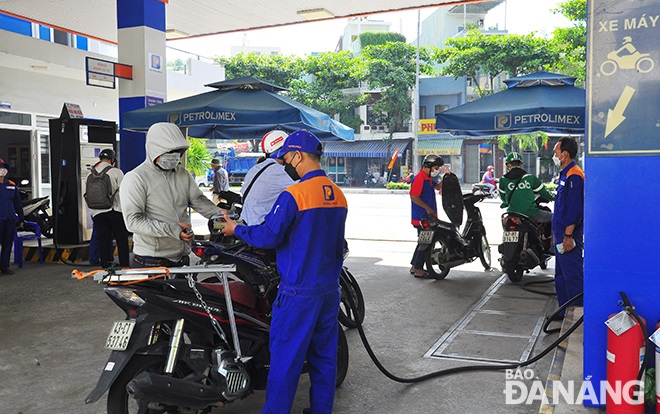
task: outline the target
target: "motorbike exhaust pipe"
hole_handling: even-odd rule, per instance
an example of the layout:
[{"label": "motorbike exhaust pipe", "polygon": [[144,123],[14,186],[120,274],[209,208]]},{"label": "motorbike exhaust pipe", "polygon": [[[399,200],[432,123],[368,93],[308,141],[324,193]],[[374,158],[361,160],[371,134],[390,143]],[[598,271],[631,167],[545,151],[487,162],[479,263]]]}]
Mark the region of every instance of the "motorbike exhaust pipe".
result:
[{"label": "motorbike exhaust pipe", "polygon": [[133,398],[140,401],[153,402],[169,405],[198,409],[202,409],[211,406],[223,405],[226,400],[222,397],[222,390],[214,386],[202,384],[188,380],[175,378],[169,376],[146,372],[142,372],[127,384],[127,392]]}]

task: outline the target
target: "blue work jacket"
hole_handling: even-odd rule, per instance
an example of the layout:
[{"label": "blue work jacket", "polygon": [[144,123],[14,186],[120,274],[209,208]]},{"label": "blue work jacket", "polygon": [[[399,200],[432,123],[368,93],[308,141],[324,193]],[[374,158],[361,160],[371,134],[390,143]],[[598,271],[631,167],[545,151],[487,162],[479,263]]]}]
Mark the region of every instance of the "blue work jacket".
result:
[{"label": "blue work jacket", "polygon": [[235,227],[235,235],[249,244],[255,247],[276,249],[278,271],[281,278],[279,290],[291,295],[320,296],[339,288],[339,276],[343,262],[344,234],[347,211],[347,203],[343,192],[328,178],[323,170],[317,170],[306,173],[299,183],[290,186],[280,195],[261,225]]},{"label": "blue work jacket", "polygon": [[20,199],[19,187],[12,181],[6,178],[0,185],[0,220],[6,220],[10,219],[15,220],[17,214],[20,221],[23,221],[23,211]]}]

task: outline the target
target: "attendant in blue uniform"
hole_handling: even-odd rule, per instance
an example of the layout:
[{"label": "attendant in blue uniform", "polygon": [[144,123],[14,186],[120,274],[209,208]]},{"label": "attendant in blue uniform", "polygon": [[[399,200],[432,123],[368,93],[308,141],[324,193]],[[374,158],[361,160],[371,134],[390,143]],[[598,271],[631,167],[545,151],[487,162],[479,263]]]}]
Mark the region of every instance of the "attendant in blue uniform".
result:
[{"label": "attendant in blue uniform", "polygon": [[[560,175],[554,207],[552,225],[556,251],[555,260],[555,286],[559,307],[569,300],[583,291],[583,230],[584,208],[584,171],[574,162],[578,149],[577,142],[571,138],[561,138],[554,148],[553,162],[562,168]],[[572,304],[579,306],[583,303],[582,298]],[[561,244],[562,254],[558,248]]]},{"label": "attendant in blue uniform", "polygon": [[9,165],[4,160],[0,159],[0,239],[1,243],[0,264],[0,273],[4,275],[10,275],[14,273],[9,268],[11,250],[16,230],[16,220],[23,221],[23,213],[18,186],[12,181],[7,178]]},{"label": "attendant in blue uniform", "polygon": [[278,294],[273,306],[270,336],[270,367],[266,392],[266,401],[263,413],[290,413],[305,358],[308,362],[311,385],[310,394],[311,414],[328,414],[332,412],[335,391],[338,332],[337,316],[340,302],[339,277],[343,261],[344,235],[347,206],[344,194],[326,175],[319,165],[323,147],[315,135],[303,130],[289,134],[282,148],[270,156],[283,160],[286,171],[294,181],[300,179],[299,183],[291,185],[279,197],[261,225],[245,226],[237,225],[226,216],[227,224],[223,231],[224,235],[234,235],[253,246],[276,249],[278,270],[281,277]]}]

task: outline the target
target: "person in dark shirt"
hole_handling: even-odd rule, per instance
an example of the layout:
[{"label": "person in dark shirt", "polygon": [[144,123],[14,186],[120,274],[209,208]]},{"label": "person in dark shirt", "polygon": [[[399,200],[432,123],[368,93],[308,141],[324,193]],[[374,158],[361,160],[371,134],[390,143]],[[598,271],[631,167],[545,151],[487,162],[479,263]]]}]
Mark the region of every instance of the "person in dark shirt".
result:
[{"label": "person in dark shirt", "polygon": [[[415,177],[410,189],[411,209],[411,223],[418,231],[421,231],[420,221],[423,215],[426,214],[437,216],[437,206],[435,190],[439,190],[441,186],[440,180],[441,168],[444,164],[443,158],[435,154],[429,154],[423,159],[422,167],[419,172]],[[428,274],[424,269],[425,255],[420,251],[418,246],[415,250],[411,263],[410,273],[419,278],[429,278]]]},{"label": "person in dark shirt", "polygon": [[0,264],[0,273],[4,275],[10,275],[15,272],[9,269],[10,263],[10,256],[15,233],[16,233],[16,219],[22,222],[24,218],[18,186],[11,180],[7,178],[9,166],[4,160],[0,159],[0,239],[1,243]]}]

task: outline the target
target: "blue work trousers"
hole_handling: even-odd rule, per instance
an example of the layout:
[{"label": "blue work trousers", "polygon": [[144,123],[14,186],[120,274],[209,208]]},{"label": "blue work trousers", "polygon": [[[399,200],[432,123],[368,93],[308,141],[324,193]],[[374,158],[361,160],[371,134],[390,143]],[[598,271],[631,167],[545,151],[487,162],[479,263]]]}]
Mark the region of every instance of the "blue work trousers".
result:
[{"label": "blue work trousers", "polygon": [[266,392],[266,402],[262,414],[285,414],[291,411],[304,362],[307,359],[311,385],[310,392],[310,411],[315,414],[332,414],[336,383],[338,329],[338,314],[340,299],[339,289],[319,295],[312,292],[302,292],[281,287],[273,307],[270,334],[270,364]]},{"label": "blue work trousers", "polygon": [[[581,240],[576,240],[576,247],[569,252],[560,255],[555,246],[555,285],[558,304],[560,307],[570,299],[583,292],[583,245]],[[582,306],[583,302],[582,297],[568,306]],[[563,311],[560,315],[564,315]]]},{"label": "blue work trousers", "polygon": [[15,234],[16,232],[16,221],[13,219],[7,219],[3,220],[0,220],[0,239],[1,243],[0,264],[0,270],[8,270],[10,263],[10,257]]}]

